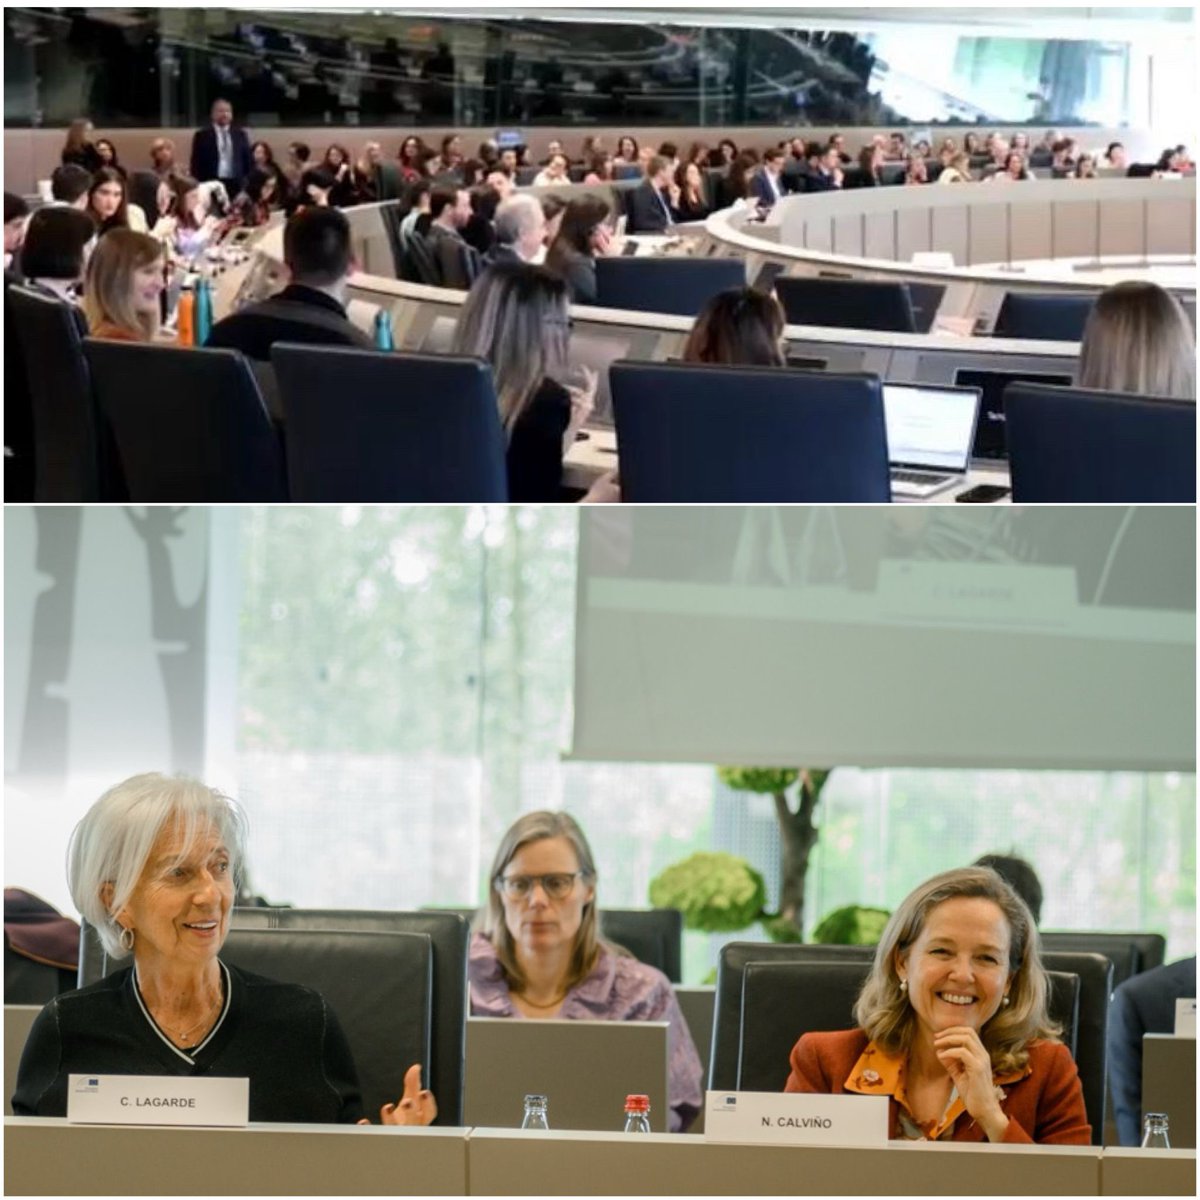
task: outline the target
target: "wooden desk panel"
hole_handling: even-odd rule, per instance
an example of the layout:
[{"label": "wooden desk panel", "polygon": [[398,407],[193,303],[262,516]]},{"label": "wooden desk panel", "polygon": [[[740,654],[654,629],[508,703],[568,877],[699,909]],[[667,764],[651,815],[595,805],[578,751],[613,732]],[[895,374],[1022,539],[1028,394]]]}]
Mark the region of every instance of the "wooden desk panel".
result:
[{"label": "wooden desk panel", "polygon": [[1180,1150],[1143,1151],[1131,1148],[1111,1148],[1104,1151],[1101,1164],[1101,1195],[1168,1196],[1196,1196],[1196,1159],[1194,1151]]}]

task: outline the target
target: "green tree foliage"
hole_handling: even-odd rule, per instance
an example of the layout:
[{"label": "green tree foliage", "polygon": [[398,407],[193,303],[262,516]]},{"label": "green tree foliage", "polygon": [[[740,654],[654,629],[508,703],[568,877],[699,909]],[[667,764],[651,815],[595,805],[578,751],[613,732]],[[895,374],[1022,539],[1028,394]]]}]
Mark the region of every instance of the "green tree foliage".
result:
[{"label": "green tree foliage", "polygon": [[649,892],[651,903],[657,907],[673,907],[682,910],[687,928],[718,932],[732,932],[744,929],[762,915],[766,899],[765,883],[762,876],[742,858],[722,852],[698,852],[664,870],[651,881]]},{"label": "green tree foliage", "polygon": [[877,944],[891,914],[887,909],[848,905],[834,910],[825,916],[813,931],[812,942],[820,944],[863,945],[873,945]]}]

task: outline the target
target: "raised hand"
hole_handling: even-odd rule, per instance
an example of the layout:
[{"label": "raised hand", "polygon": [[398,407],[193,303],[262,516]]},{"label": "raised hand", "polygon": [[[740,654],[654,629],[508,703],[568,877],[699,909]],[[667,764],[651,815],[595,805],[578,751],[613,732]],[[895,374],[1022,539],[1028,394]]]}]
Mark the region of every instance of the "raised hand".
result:
[{"label": "raised hand", "polygon": [[993,1081],[991,1059],[976,1030],[968,1026],[957,1026],[934,1033],[934,1048],[938,1059],[949,1075],[968,1112],[977,1122],[991,1142],[1000,1140],[1009,1121],[1002,1110],[998,1090]]},{"label": "raised hand", "polygon": [[[431,1091],[421,1088],[421,1064],[413,1064],[405,1073],[403,1094],[398,1103],[382,1105],[380,1112],[381,1123],[387,1125],[427,1126],[437,1117],[437,1103]],[[362,1118],[358,1124],[371,1124],[368,1118]]]}]

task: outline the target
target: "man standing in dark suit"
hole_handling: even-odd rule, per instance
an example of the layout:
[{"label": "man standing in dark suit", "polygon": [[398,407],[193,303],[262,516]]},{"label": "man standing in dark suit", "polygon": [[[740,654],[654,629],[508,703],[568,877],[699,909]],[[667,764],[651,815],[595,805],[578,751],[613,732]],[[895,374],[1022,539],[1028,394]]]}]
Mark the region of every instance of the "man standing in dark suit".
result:
[{"label": "man standing in dark suit", "polygon": [[628,225],[630,233],[663,233],[674,220],[674,216],[669,198],[669,189],[673,187],[669,165],[666,159],[654,155],[647,161],[645,178],[639,186],[628,193]]},{"label": "man standing in dark suit", "polygon": [[233,107],[226,99],[218,99],[212,104],[210,125],[196,131],[193,138],[190,161],[190,175],[200,183],[218,180],[223,184],[231,200],[241,191],[244,182],[252,167],[251,143],[247,130],[233,124]]},{"label": "man standing in dark suit", "polygon": [[1174,1032],[1176,999],[1196,998],[1196,960],[1195,956],[1134,975],[1116,988],[1111,1001],[1107,1031],[1108,1070],[1120,1145],[1137,1147],[1141,1142],[1143,1036],[1148,1033],[1170,1033]]}]

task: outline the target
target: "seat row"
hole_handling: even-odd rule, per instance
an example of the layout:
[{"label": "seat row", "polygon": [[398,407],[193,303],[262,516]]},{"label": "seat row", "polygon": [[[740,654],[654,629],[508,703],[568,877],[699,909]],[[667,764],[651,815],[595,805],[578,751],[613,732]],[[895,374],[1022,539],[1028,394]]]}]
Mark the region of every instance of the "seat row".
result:
[{"label": "seat row", "polygon": [[[9,296],[24,350],[33,413],[36,498],[44,503],[131,499],[136,502],[504,502],[507,498],[505,447],[489,365],[475,358],[280,344],[272,349],[272,370],[255,369],[238,352],[84,339],[64,303],[15,287]],[[890,498],[889,464],[880,380],[874,375],[842,375],[786,369],[619,361],[610,368],[622,495],[629,502],[887,502]],[[1195,404],[1027,384],[1009,386],[1006,411],[1014,500],[1026,502],[1193,502],[1195,498]]]}]

